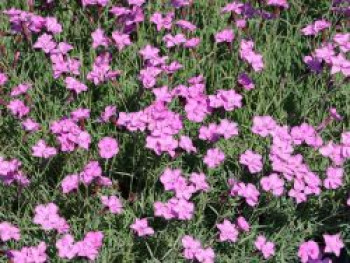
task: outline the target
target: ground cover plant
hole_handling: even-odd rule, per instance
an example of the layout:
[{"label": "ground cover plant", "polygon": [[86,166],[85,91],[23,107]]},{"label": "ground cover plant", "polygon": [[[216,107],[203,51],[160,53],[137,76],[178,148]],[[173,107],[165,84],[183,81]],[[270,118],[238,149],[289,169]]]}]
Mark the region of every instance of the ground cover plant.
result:
[{"label": "ground cover plant", "polygon": [[258,0],[254,1],[200,0],[1,0],[0,8],[0,262],[28,263],[53,262],[292,262],[312,263],[350,262],[350,179],[349,175],[350,141],[349,113],[350,109],[350,43],[349,22],[350,2],[346,0]]}]

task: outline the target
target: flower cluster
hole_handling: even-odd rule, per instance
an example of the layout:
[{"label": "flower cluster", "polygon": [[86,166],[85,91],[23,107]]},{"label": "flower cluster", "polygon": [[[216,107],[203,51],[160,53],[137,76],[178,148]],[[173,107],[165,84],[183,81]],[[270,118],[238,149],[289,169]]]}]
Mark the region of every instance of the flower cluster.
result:
[{"label": "flower cluster", "polygon": [[53,203],[47,203],[49,204],[38,205],[35,209],[35,214],[33,220],[34,223],[40,225],[43,230],[57,230],[58,233],[64,233],[68,232],[70,227],[69,226],[65,219],[58,214],[58,212],[59,208]]},{"label": "flower cluster", "polygon": [[87,186],[93,183],[95,183],[98,185],[103,186],[107,186],[107,187],[112,185],[112,181],[109,178],[102,175],[102,169],[97,161],[90,161],[89,163],[85,165],[83,171],[78,174],[74,174],[68,175],[63,179],[61,183],[62,191],[65,194],[69,193],[78,189],[80,183],[82,183]]},{"label": "flower cluster", "polygon": [[99,251],[102,246],[104,236],[102,232],[98,231],[94,232],[88,232],[82,240],[77,242],[74,241],[74,237],[68,233],[56,241],[56,249],[57,247],[59,257],[63,259],[67,259],[71,260],[77,257],[86,258],[89,260],[94,260],[97,258]]},{"label": "flower cluster", "polygon": [[188,235],[187,235],[183,237],[182,237],[181,241],[184,249],[183,252],[184,257],[189,260],[197,260],[198,262],[205,263],[213,263],[215,259],[215,254],[212,248],[208,247],[207,248],[203,248],[199,240],[197,240],[192,237]]}]

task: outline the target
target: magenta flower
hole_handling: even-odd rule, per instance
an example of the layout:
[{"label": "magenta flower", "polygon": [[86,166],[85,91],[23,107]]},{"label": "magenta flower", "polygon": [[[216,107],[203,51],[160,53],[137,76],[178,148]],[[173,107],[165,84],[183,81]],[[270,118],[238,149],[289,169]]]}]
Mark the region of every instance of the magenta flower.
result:
[{"label": "magenta flower", "polygon": [[263,165],[262,160],[262,156],[250,150],[248,150],[241,154],[239,162],[243,165],[245,165],[247,166],[250,173],[257,173],[261,171],[262,171]]},{"label": "magenta flower", "polygon": [[167,13],[164,17],[161,13],[157,12],[153,14],[152,14],[150,18],[150,21],[156,25],[157,31],[161,31],[163,28],[169,30],[171,29],[172,25],[172,21],[175,15],[173,12],[171,12]]},{"label": "magenta flower", "polygon": [[274,243],[271,242],[266,240],[266,239],[264,236],[260,235],[256,240],[254,244],[255,244],[256,249],[260,251],[263,255],[264,258],[267,259],[271,258],[275,253],[275,247]]},{"label": "magenta flower", "polygon": [[195,187],[195,191],[201,191],[208,192],[210,188],[209,184],[207,183],[207,179],[204,173],[198,173],[192,172],[194,173],[191,173],[189,180],[194,186]]},{"label": "magenta flower", "polygon": [[222,13],[234,13],[238,15],[241,15],[244,9],[244,4],[240,2],[234,1],[230,3],[229,3],[224,7],[221,10]]},{"label": "magenta flower", "polygon": [[299,246],[298,255],[302,263],[306,263],[310,261],[308,260],[316,260],[320,258],[320,251],[319,247],[317,243],[311,240],[303,243]]},{"label": "magenta flower", "polygon": [[72,235],[68,234],[65,235],[56,241],[56,244],[55,244],[58,251],[58,255],[60,258],[67,259],[73,259],[77,254],[77,248],[75,245],[74,238]]},{"label": "magenta flower", "polygon": [[198,262],[205,263],[214,263],[215,258],[215,254],[212,248],[208,247],[209,248],[203,248],[200,242],[192,237],[188,235],[186,235],[182,238],[181,242],[184,249],[183,252],[184,257],[189,260],[197,260]]},{"label": "magenta flower", "polygon": [[31,89],[31,85],[30,84],[22,83],[24,84],[19,84],[19,85],[13,88],[10,94],[13,97],[18,96],[24,94],[26,94],[29,89]]},{"label": "magenta flower", "polygon": [[344,249],[344,244],[339,234],[332,235],[324,234],[323,236],[325,243],[326,246],[324,252],[327,253],[333,253],[338,257],[340,256],[340,252],[343,247]]},{"label": "magenta flower", "polygon": [[213,148],[208,150],[203,160],[206,165],[210,168],[214,168],[221,164],[225,159],[225,155],[220,149],[216,148]]},{"label": "magenta flower", "polygon": [[262,137],[267,137],[268,135],[272,135],[272,134],[275,129],[275,128],[277,125],[274,119],[270,116],[254,116],[253,120],[252,133],[254,133],[259,135]]},{"label": "magenta flower", "polygon": [[11,250],[8,252],[8,256],[11,261],[15,263],[29,262],[38,263],[43,263],[47,262],[48,256],[47,258],[46,249],[47,247],[45,242],[41,242],[36,246],[28,247],[24,247],[20,250]]},{"label": "magenta flower", "polygon": [[288,4],[287,0],[267,0],[267,5],[269,5],[283,8],[287,9],[289,8],[289,4]]},{"label": "magenta flower", "polygon": [[8,80],[8,78],[6,74],[0,72],[0,86],[1,86],[5,85]]},{"label": "magenta flower", "polygon": [[109,137],[105,137],[101,139],[98,144],[99,152],[99,153],[102,158],[109,159],[115,156],[119,151],[119,146],[117,142],[114,138]]},{"label": "magenta flower", "polygon": [[327,172],[326,171],[327,176],[325,180],[324,181],[324,185],[326,189],[336,189],[342,186],[343,184],[343,168],[332,167],[328,167]]},{"label": "magenta flower", "polygon": [[224,43],[222,42],[231,43],[234,39],[234,33],[232,29],[225,29],[215,34],[215,42],[218,43]]},{"label": "magenta flower", "polygon": [[231,223],[229,220],[226,219],[222,222],[224,223],[218,224],[216,225],[220,232],[220,234],[219,238],[220,242],[228,241],[231,242],[235,242],[237,241],[239,232],[236,225]]},{"label": "magenta flower", "polygon": [[163,38],[163,40],[166,44],[166,47],[169,48],[170,48],[181,45],[182,44],[187,42],[185,35],[181,34],[177,34],[174,36],[170,34],[166,34]]},{"label": "magenta flower", "polygon": [[253,81],[246,73],[243,73],[238,76],[238,83],[246,90],[251,90],[255,88],[255,85]]},{"label": "magenta flower", "polygon": [[154,234],[154,232],[153,228],[149,227],[148,224],[147,218],[140,219],[136,218],[134,222],[130,227],[139,237],[148,236],[150,236]]},{"label": "magenta flower", "polygon": [[182,177],[181,171],[182,170],[178,169],[173,170],[169,168],[166,168],[162,175],[160,176],[160,180],[163,185],[165,190],[168,191],[175,190],[175,185],[179,178]]},{"label": "magenta flower", "polygon": [[251,227],[247,220],[242,216],[241,216],[237,218],[236,225],[238,226],[239,230],[241,230],[245,232],[249,232],[251,228]]},{"label": "magenta flower", "polygon": [[272,192],[274,196],[280,196],[283,194],[284,188],[284,180],[279,177],[278,174],[272,173],[271,175],[264,177],[261,178],[260,183],[262,187],[263,190],[268,192],[270,191]]},{"label": "magenta flower", "polygon": [[124,34],[120,32],[116,31],[115,30],[112,34],[112,38],[117,47],[118,51],[121,51],[126,47],[132,44],[131,39],[130,41],[130,36],[128,34]]},{"label": "magenta flower", "polygon": [[55,49],[57,44],[53,39],[52,35],[49,35],[45,33],[44,34],[40,36],[36,42],[34,43],[33,48],[37,49],[41,49],[42,50],[47,54],[48,54]]},{"label": "magenta flower", "polygon": [[121,200],[116,196],[101,196],[101,201],[104,206],[113,214],[121,214],[123,209],[123,206]]},{"label": "magenta flower", "polygon": [[14,99],[16,100],[11,100],[7,106],[7,108],[11,111],[12,115],[13,115],[19,118],[23,118],[25,116],[29,114],[30,108],[25,105],[24,102],[18,99]]},{"label": "magenta flower", "polygon": [[19,241],[21,237],[20,231],[21,230],[10,223],[5,221],[0,223],[0,241],[5,242],[6,242],[12,239],[18,241]]},{"label": "magenta flower", "polygon": [[331,23],[325,20],[317,20],[312,24],[308,25],[301,30],[302,34],[308,36],[315,36],[319,34],[319,32],[324,31],[322,30],[328,29],[331,27]]},{"label": "magenta flower", "polygon": [[57,18],[53,17],[46,17],[46,21],[45,26],[48,32],[51,32],[53,34],[58,34],[62,32],[63,31],[62,26],[57,20]]},{"label": "magenta flower", "polygon": [[68,232],[70,227],[64,218],[59,216],[58,211],[58,207],[53,203],[47,203],[49,204],[42,205],[38,205],[35,209],[35,214],[33,220],[34,223],[39,225],[41,226],[43,230],[57,230],[59,234],[60,233],[64,233]]},{"label": "magenta flower", "polygon": [[150,60],[158,57],[159,51],[160,51],[159,49],[154,47],[150,45],[146,45],[144,48],[139,51],[144,60]]},{"label": "magenta flower", "polygon": [[88,90],[88,88],[87,86],[76,79],[72,77],[67,77],[65,80],[66,88],[73,91],[77,94],[81,94],[80,93]]},{"label": "magenta flower", "polygon": [[34,132],[39,130],[40,128],[40,124],[31,119],[32,118],[28,118],[26,119],[21,123],[24,129],[29,132]]},{"label": "magenta flower", "polygon": [[79,175],[77,174],[71,174],[73,175],[68,175],[63,179],[61,183],[62,191],[65,195],[66,194],[74,190],[76,190],[78,189],[80,180],[79,179]]},{"label": "magenta flower", "polygon": [[191,260],[195,259],[196,254],[198,253],[201,248],[201,242],[188,235],[187,235],[183,237],[181,241],[184,249],[183,253],[185,258],[189,260]]},{"label": "magenta flower", "polygon": [[103,241],[104,236],[102,232],[98,231],[94,232],[89,232],[85,235],[84,239],[80,241],[75,243],[73,251],[76,251],[76,255],[80,257],[84,257],[92,261],[96,259],[99,253],[100,248],[102,247]]},{"label": "magenta flower", "polygon": [[116,116],[117,110],[116,106],[110,105],[108,106],[106,106],[103,112],[102,112],[100,117],[103,122],[109,122],[112,117],[115,116]]},{"label": "magenta flower", "polygon": [[110,41],[108,37],[107,38],[104,32],[101,28],[97,28],[94,32],[92,32],[91,36],[93,41],[92,43],[92,47],[95,49],[100,46],[107,47],[109,46]]},{"label": "magenta flower", "polygon": [[175,24],[182,29],[192,32],[196,30],[198,28],[195,25],[190,22],[186,20],[178,20]]},{"label": "magenta flower", "polygon": [[56,155],[57,153],[57,152],[56,148],[48,146],[47,146],[45,141],[44,140],[40,140],[33,146],[32,147],[32,155],[36,157],[43,158],[50,158]]}]

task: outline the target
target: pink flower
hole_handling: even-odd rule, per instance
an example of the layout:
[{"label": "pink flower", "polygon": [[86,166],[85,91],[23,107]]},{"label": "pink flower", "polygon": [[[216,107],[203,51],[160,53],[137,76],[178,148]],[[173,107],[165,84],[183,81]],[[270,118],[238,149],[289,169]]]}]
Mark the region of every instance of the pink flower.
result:
[{"label": "pink flower", "polygon": [[232,29],[226,29],[224,30],[219,32],[215,34],[215,42],[218,43],[224,43],[222,42],[231,43],[234,39],[234,33]]},{"label": "pink flower", "polygon": [[22,83],[24,84],[19,84],[19,85],[13,88],[10,95],[14,97],[17,96],[24,94],[31,88],[31,85],[30,84]]},{"label": "pink flower", "polygon": [[236,223],[239,229],[245,232],[249,232],[251,227],[250,226],[250,225],[246,219],[242,216],[241,216],[237,218],[237,222]]},{"label": "pink flower", "polygon": [[116,31],[115,30],[112,34],[112,38],[117,47],[118,51],[121,51],[126,47],[132,44],[131,39],[130,41],[130,36],[128,34],[124,34],[120,32]]},{"label": "pink flower", "polygon": [[168,13],[163,17],[164,16],[160,13],[157,12],[150,16],[150,21],[156,25],[157,29],[157,31],[161,31],[163,28],[168,30],[171,29],[172,25],[172,21],[175,15],[172,11]]},{"label": "pink flower", "polygon": [[38,205],[35,209],[35,215],[33,219],[34,223],[39,225],[45,230],[56,230],[60,233],[64,233],[68,232],[70,227],[69,226],[65,219],[59,216],[58,211],[58,207],[53,203],[49,203],[45,205]]},{"label": "pink flower", "polygon": [[57,154],[57,150],[53,147],[51,147],[47,146],[45,141],[43,140],[39,140],[32,148],[33,153],[32,154],[33,156],[43,158],[50,158],[56,155]]},{"label": "pink flower", "polygon": [[7,107],[11,112],[13,115],[19,118],[21,118],[29,114],[30,108],[25,105],[23,101],[16,99],[15,100],[11,100]]},{"label": "pink flower", "polygon": [[3,73],[0,72],[0,86],[1,86],[5,85],[8,80],[7,75]]},{"label": "pink flower", "polygon": [[101,28],[97,28],[94,32],[92,32],[91,36],[93,40],[92,47],[95,49],[100,46],[107,47],[109,46],[110,41],[108,37],[106,37],[104,32]]},{"label": "pink flower", "polygon": [[327,177],[324,181],[324,185],[326,189],[336,189],[342,186],[343,182],[343,170],[342,168],[330,167],[327,170],[326,175],[327,173]]},{"label": "pink flower", "polygon": [[310,35],[315,36],[320,32],[331,27],[331,23],[325,20],[318,20],[314,22],[314,23],[307,26],[302,29],[301,31],[303,35],[310,36]]},{"label": "pink flower", "polygon": [[191,32],[195,31],[198,28],[195,25],[190,22],[186,20],[178,20],[175,24],[181,28],[185,30],[187,30]]},{"label": "pink flower", "polygon": [[225,155],[220,149],[216,148],[213,148],[208,150],[203,160],[204,160],[204,163],[210,168],[214,168],[221,164],[225,159]]},{"label": "pink flower", "polygon": [[247,166],[249,170],[250,173],[257,173],[261,171],[262,171],[263,165],[262,160],[262,156],[250,150],[248,150],[241,154],[239,162],[242,164]]},{"label": "pink flower", "polygon": [[109,137],[105,137],[101,139],[98,144],[99,152],[99,153],[102,158],[109,159],[115,156],[119,151],[119,147],[117,141],[113,138]]},{"label": "pink flower", "polygon": [[148,236],[150,236],[154,234],[154,232],[153,228],[149,227],[148,224],[147,218],[140,219],[136,218],[134,222],[130,227],[139,237]]},{"label": "pink flower", "polygon": [[76,121],[88,119],[90,118],[90,109],[84,108],[79,108],[71,112],[71,116],[72,120]]},{"label": "pink flower", "polygon": [[262,178],[260,182],[263,190],[266,191],[270,191],[272,192],[274,196],[280,196],[283,194],[284,188],[284,180],[279,177],[278,174],[273,173],[270,175]]},{"label": "pink flower", "polygon": [[186,38],[185,35],[181,34],[177,34],[174,36],[170,35],[172,34],[167,34],[163,37],[163,41],[166,43],[166,47],[169,48],[176,46],[178,46],[186,42]]},{"label": "pink flower", "polygon": [[267,5],[275,6],[277,7],[281,7],[286,9],[289,8],[289,4],[288,4],[287,0],[267,0]]},{"label": "pink flower", "polygon": [[224,223],[218,224],[216,225],[220,232],[220,234],[219,238],[220,242],[228,241],[231,242],[236,242],[238,237],[239,232],[238,231],[236,225],[231,223],[229,220],[226,219],[222,222]]},{"label": "pink flower", "polygon": [[104,236],[102,232],[98,231],[94,232],[89,232],[85,235],[84,239],[80,241],[75,243],[74,248],[74,249],[79,257],[85,257],[90,260],[92,261],[96,259],[99,253],[100,248],[102,247],[103,241]]},{"label": "pink flower", "polygon": [[255,244],[256,249],[262,252],[264,258],[267,259],[271,257],[275,254],[275,247],[274,243],[271,242],[266,240],[266,239],[264,236],[260,235],[256,240],[254,244]]},{"label": "pink flower", "polygon": [[257,53],[253,50],[254,46],[254,42],[250,40],[246,40],[244,38],[241,42],[240,47],[240,51],[239,51],[241,59],[245,60],[248,63],[252,66],[254,71],[258,72],[262,70],[264,67],[264,63],[262,55]]},{"label": "pink flower", "polygon": [[267,137],[268,135],[272,135],[272,133],[277,125],[274,119],[270,116],[254,116],[253,121],[252,132],[261,136],[262,137]]},{"label": "pink flower", "polygon": [[50,32],[54,34],[58,34],[62,32],[63,31],[62,26],[57,20],[57,18],[53,17],[46,17],[46,22],[45,26],[48,32]]},{"label": "pink flower", "polygon": [[33,48],[37,49],[41,49],[47,54],[54,50],[55,49],[57,44],[53,39],[52,35],[49,35],[45,33],[44,34],[40,36],[36,42],[35,44],[34,42]]},{"label": "pink flower", "polygon": [[205,263],[214,263],[215,258],[215,254],[213,249],[211,248],[201,248],[196,254],[195,256],[198,261],[198,262]]},{"label": "pink flower", "polygon": [[2,242],[6,242],[12,239],[18,241],[19,241],[21,236],[20,233],[20,229],[12,225],[11,223],[5,221],[0,223],[0,239]]},{"label": "pink flower", "polygon": [[110,105],[105,107],[104,112],[101,113],[101,120],[104,122],[108,122],[112,117],[116,115],[117,110],[116,106]]},{"label": "pink flower", "polygon": [[71,174],[73,175],[68,175],[63,179],[61,183],[62,191],[65,195],[66,194],[74,190],[77,190],[79,186],[80,179],[78,174]]},{"label": "pink flower", "polygon": [[194,186],[196,191],[203,191],[208,192],[210,188],[209,184],[207,183],[207,179],[204,173],[198,173],[192,172],[194,173],[191,173],[189,180]]},{"label": "pink flower", "polygon": [[344,249],[344,244],[339,234],[332,235],[324,234],[323,236],[326,246],[324,252],[327,253],[333,253],[338,257],[340,256],[340,252],[343,247]]},{"label": "pink flower", "polygon": [[232,111],[237,108],[241,108],[242,106],[242,96],[234,91],[235,90],[218,90],[216,95],[210,95],[209,98],[209,103],[210,107],[215,108],[219,108],[223,107],[227,111]]},{"label": "pink flower", "polygon": [[255,85],[253,81],[246,73],[243,73],[238,76],[238,83],[243,86],[244,89],[247,90],[251,90],[255,88]]},{"label": "pink flower", "polygon": [[99,179],[102,175],[102,169],[97,161],[90,161],[84,168],[82,172],[80,174],[80,179],[84,184],[88,185],[92,183],[95,179]]},{"label": "pink flower", "polygon": [[169,200],[169,204],[172,212],[178,220],[188,220],[192,219],[194,211],[194,204],[184,199],[181,199],[173,198]]},{"label": "pink flower", "polygon": [[87,86],[76,79],[72,77],[67,77],[65,80],[66,88],[73,91],[77,94],[79,94],[84,91],[87,91],[88,89],[88,87]]},{"label": "pink flower", "polygon": [[154,47],[150,45],[146,45],[144,48],[139,51],[144,60],[150,60],[158,57],[159,49]]},{"label": "pink flower", "polygon": [[15,263],[25,263],[29,262],[36,263],[42,263],[47,262],[48,257],[47,257],[46,253],[46,249],[47,247],[45,242],[40,242],[38,246],[28,247],[24,247],[20,250],[10,250],[8,253],[10,260]]},{"label": "pink flower", "polygon": [[182,175],[181,176],[181,171],[182,170],[178,169],[173,170],[169,168],[166,168],[162,175],[160,176],[160,180],[163,185],[165,190],[168,191],[175,190],[175,185],[178,180]]},{"label": "pink flower", "polygon": [[195,255],[198,253],[201,248],[201,242],[188,235],[184,235],[181,241],[184,249],[183,253],[185,258],[189,260],[195,259]]},{"label": "pink flower", "polygon": [[192,237],[188,235],[185,235],[181,240],[183,248],[184,248],[183,253],[184,257],[189,260],[194,260],[195,258],[198,262],[205,263],[214,263],[215,255],[215,254],[212,248],[208,247],[209,248],[203,248],[200,242]]},{"label": "pink flower", "polygon": [[113,214],[118,214],[122,213],[123,206],[121,201],[120,200],[117,196],[101,196],[101,201],[104,206]]},{"label": "pink flower", "polygon": [[74,238],[72,235],[68,234],[65,235],[56,241],[56,247],[58,251],[58,255],[60,258],[67,259],[73,259],[77,254],[77,248],[75,245]]},{"label": "pink flower", "polygon": [[234,13],[239,15],[242,14],[242,13],[244,9],[244,4],[239,2],[234,1],[230,3],[229,3],[224,7],[221,10],[222,13]]},{"label": "pink flower", "polygon": [[31,119],[32,118],[28,118],[26,119],[21,123],[24,129],[29,132],[34,132],[39,130],[40,128],[40,124]]},{"label": "pink flower", "polygon": [[137,6],[140,7],[144,4],[146,0],[128,0],[128,4],[131,5]]},{"label": "pink flower", "polygon": [[311,240],[303,243],[299,246],[298,255],[302,263],[306,263],[310,261],[308,260],[316,260],[321,257],[319,256],[321,255],[320,252],[319,247],[317,243]]},{"label": "pink flower", "polygon": [[190,152],[196,153],[197,151],[196,147],[192,145],[194,144],[193,143],[190,137],[186,136],[181,136],[179,142],[179,147],[186,151],[188,153],[192,153]]}]

